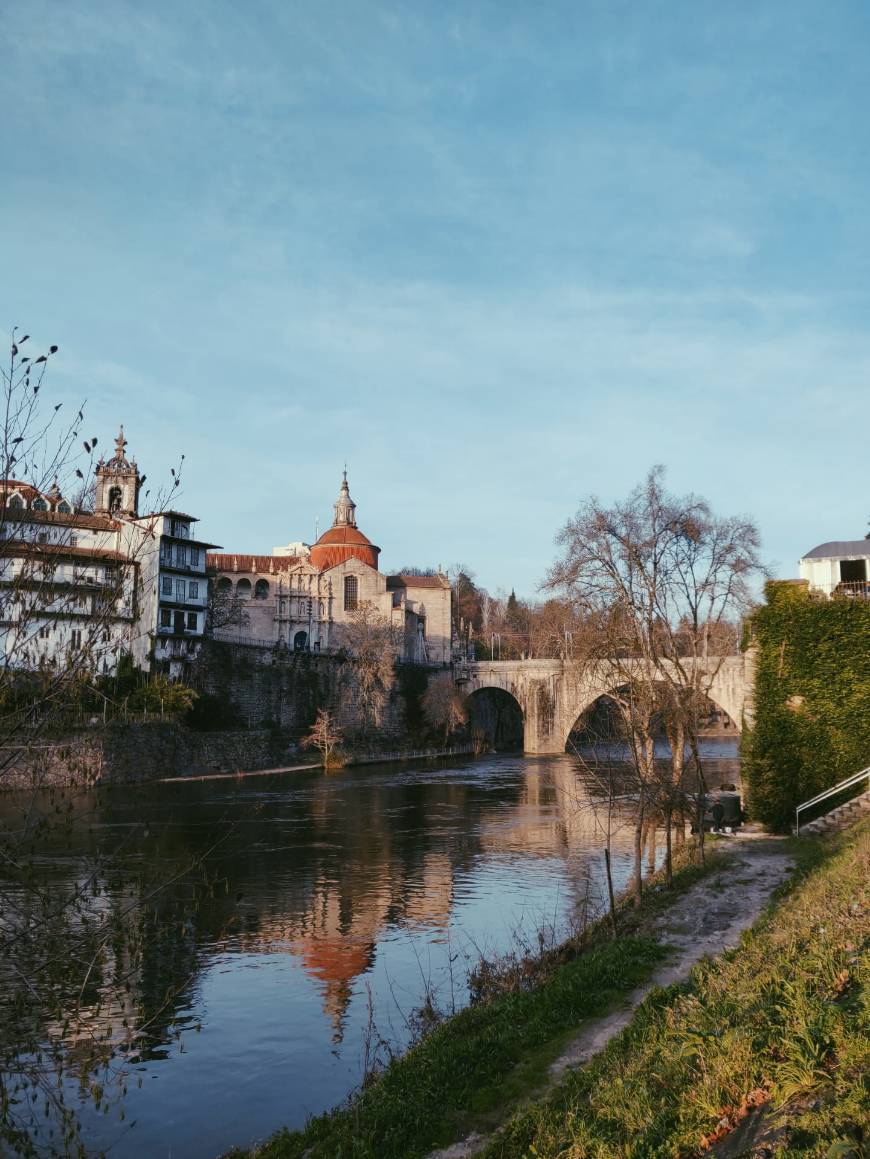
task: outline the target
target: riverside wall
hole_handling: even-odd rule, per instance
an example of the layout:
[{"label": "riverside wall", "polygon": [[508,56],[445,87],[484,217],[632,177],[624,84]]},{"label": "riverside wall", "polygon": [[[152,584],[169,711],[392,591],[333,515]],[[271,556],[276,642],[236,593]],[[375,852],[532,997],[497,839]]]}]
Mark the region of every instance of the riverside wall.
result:
[{"label": "riverside wall", "polygon": [[429,743],[421,706],[422,695],[431,680],[452,680],[451,671],[400,665],[376,729],[366,723],[354,664],[340,658],[209,641],[191,681],[211,715],[210,727],[191,728],[174,721],[97,724],[85,731],[16,749],[13,745],[0,754],[0,790],[33,787],[86,786],[154,781],[167,777],[283,767],[312,759],[309,752],[300,752],[300,740],[310,728],[320,707],[329,709],[345,736],[347,745],[357,756],[418,748]]}]

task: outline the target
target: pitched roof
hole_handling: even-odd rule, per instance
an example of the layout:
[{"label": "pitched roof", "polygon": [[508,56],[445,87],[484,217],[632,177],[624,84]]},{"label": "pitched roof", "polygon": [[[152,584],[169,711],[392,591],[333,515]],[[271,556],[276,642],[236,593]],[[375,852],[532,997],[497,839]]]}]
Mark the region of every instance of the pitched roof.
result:
[{"label": "pitched roof", "polygon": [[221,572],[236,572],[256,574],[275,574],[288,571],[307,560],[294,556],[281,556],[246,554],[214,553],[206,553],[206,570]]},{"label": "pitched roof", "polygon": [[810,559],[856,557],[870,557],[870,539],[860,539],[847,541],[832,541],[821,544],[814,548],[802,558]]},{"label": "pitched roof", "polygon": [[128,557],[124,553],[110,549],[77,547],[61,544],[44,544],[27,541],[6,540],[0,543],[0,556],[6,557],[29,556],[36,557],[48,555],[70,558],[95,559],[119,561],[127,561]]},{"label": "pitched roof", "polygon": [[422,576],[403,574],[387,576],[386,586],[388,590],[403,588],[434,589],[445,589],[450,587],[449,582],[445,576],[439,574]]},{"label": "pitched roof", "polygon": [[30,509],[10,508],[6,507],[4,513],[3,518],[6,523],[14,521],[25,523],[44,523],[98,530],[118,530],[121,524],[109,516],[78,512],[66,513],[55,511],[37,511]]}]

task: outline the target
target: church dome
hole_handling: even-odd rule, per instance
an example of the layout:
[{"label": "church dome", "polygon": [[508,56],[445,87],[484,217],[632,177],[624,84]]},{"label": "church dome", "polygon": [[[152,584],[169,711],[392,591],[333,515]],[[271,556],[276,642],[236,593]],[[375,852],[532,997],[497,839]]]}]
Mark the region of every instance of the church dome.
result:
[{"label": "church dome", "polygon": [[317,541],[311,548],[310,561],[318,570],[323,571],[349,559],[356,558],[377,570],[380,548],[373,544],[356,526],[355,511],[356,506],[350,497],[345,470],[338,500],[334,505],[335,515],[333,524]]}]

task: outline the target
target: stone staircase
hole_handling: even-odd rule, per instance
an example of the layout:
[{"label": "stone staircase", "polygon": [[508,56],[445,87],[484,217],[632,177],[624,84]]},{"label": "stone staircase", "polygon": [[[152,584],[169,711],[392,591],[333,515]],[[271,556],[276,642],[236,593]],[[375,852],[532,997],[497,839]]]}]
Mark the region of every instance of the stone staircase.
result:
[{"label": "stone staircase", "polygon": [[801,825],[800,831],[801,835],[819,835],[835,832],[842,829],[870,812],[870,788],[862,794],[837,807],[828,813],[810,822]]}]

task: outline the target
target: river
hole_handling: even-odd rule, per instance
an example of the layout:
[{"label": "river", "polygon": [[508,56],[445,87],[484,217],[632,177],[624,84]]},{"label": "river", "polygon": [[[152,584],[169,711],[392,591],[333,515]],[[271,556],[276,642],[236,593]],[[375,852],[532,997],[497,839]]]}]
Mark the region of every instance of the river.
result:
[{"label": "river", "polygon": [[[602,905],[603,847],[599,816],[584,793],[573,757],[494,756],[445,764],[370,766],[326,775],[319,772],[108,789],[78,795],[61,845],[47,850],[40,870],[59,890],[75,879],[86,859],[109,851],[129,869],[110,886],[116,899],[137,896],[144,866],[160,881],[161,870],[205,855],[207,887],[186,910],[181,882],[169,886],[167,929],[147,939],[132,976],[106,970],[93,992],[89,1030],[119,1036],[123,1024],[148,1030],[112,1070],[128,1091],[111,1082],[99,1112],[69,1078],[66,1094],[78,1102],[85,1145],[119,1156],[214,1157],[333,1106],[359,1085],[365,1060],[379,1040],[398,1050],[409,1041],[416,1012],[428,996],[447,1013],[467,1003],[467,973],[480,956],[536,944],[539,931],[556,940]],[[624,823],[612,839],[616,888],[627,882],[631,860],[631,827]],[[705,742],[719,777],[733,779],[737,745],[731,740]]]}]

